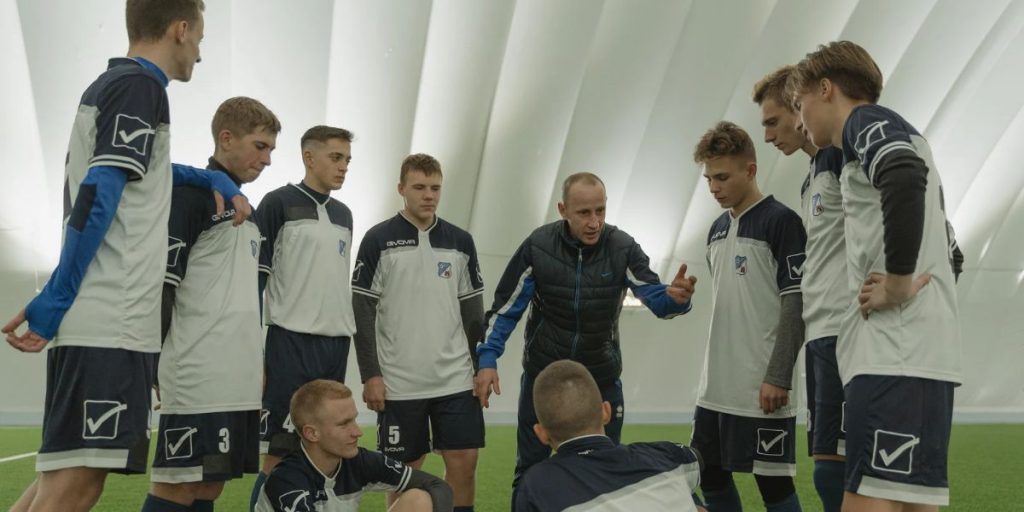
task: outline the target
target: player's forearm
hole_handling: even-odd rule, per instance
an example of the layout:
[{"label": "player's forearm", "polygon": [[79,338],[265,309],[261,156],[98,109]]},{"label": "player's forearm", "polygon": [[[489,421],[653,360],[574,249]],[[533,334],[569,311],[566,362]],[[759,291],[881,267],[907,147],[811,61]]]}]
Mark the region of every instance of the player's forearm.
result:
[{"label": "player's forearm", "polygon": [[214,190],[221,194],[225,200],[229,200],[237,195],[241,194],[240,188],[224,173],[220,172],[213,172],[197,168],[182,164],[172,164],[173,185],[177,186],[182,185],[187,185]]},{"label": "player's forearm", "polygon": [[453,492],[449,484],[442,479],[423,471],[413,469],[408,483],[405,489],[420,489],[427,492],[430,495],[434,512],[447,512],[453,510]]},{"label": "player's forearm", "polygon": [[909,150],[895,152],[885,158],[876,174],[875,185],[880,190],[883,222],[883,237],[885,249],[885,262],[886,272],[890,274],[912,274],[915,270],[924,232],[926,192],[927,188],[927,165],[915,154]]},{"label": "player's forearm", "polygon": [[378,300],[360,293],[352,293],[353,310],[356,322],[356,332],[354,337],[357,359],[362,382],[366,382],[368,379],[382,375],[377,354],[376,327],[376,320]]},{"label": "player's forearm", "polygon": [[467,339],[469,352],[473,362],[474,372],[479,368],[479,360],[476,348],[478,343],[482,341],[484,336],[484,325],[483,320],[484,314],[483,295],[477,295],[461,301],[460,302],[460,311],[463,328]]},{"label": "player's forearm", "polygon": [[58,266],[40,294],[33,299],[26,308],[26,315],[31,330],[45,339],[53,339],[64,316],[76,297],[87,268],[94,258],[115,216],[127,179],[126,171],[115,167],[98,166],[90,169],[86,177],[81,184],[67,224]]},{"label": "player's forearm", "polygon": [[666,292],[667,285],[663,284],[651,284],[653,285],[637,286],[632,289],[633,293],[641,302],[646,307],[659,318],[671,318],[688,312],[691,308],[691,300],[681,304],[676,303]]},{"label": "player's forearm", "polygon": [[763,382],[788,389],[792,386],[792,374],[796,359],[804,340],[804,323],[802,317],[802,293],[791,293],[781,297],[780,311],[775,344],[773,350]]}]

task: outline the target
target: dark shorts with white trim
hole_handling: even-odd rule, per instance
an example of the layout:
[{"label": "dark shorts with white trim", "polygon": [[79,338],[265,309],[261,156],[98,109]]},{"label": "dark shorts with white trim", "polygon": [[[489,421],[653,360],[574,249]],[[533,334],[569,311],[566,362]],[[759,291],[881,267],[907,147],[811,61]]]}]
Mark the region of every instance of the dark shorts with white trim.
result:
[{"label": "dark shorts with white trim", "polygon": [[805,351],[807,396],[808,400],[808,455],[820,454],[846,456],[845,433],[842,427],[843,405],[845,400],[842,382],[838,370],[836,355],[837,336],[816,339],[807,343]]},{"label": "dark shorts with white trim", "polygon": [[57,346],[47,351],[47,381],[44,408],[42,443],[36,461],[36,470],[42,472],[77,467],[99,468],[125,474],[145,473],[150,436],[151,390],[154,381],[156,354],[113,348],[70,346]]},{"label": "dark shorts with white trim", "polygon": [[954,383],[914,377],[869,375],[858,375],[846,385],[845,429],[847,436],[846,491],[866,496],[909,503],[944,506],[949,503],[947,463],[952,414]]},{"label": "dark shorts with white trim", "polygon": [[275,325],[269,325],[266,336],[264,369],[266,377],[266,383],[263,395],[263,409],[260,420],[260,452],[282,457],[298,449],[299,443],[290,420],[289,409],[291,397],[297,389],[306,383],[318,379],[328,379],[344,383],[351,341],[349,336],[326,336],[294,332]]},{"label": "dark shorts with white trim", "polygon": [[485,429],[481,405],[471,390],[434,398],[407,400],[385,400],[385,411],[378,413],[378,451],[406,464],[416,460],[431,451],[431,445],[434,451],[473,449],[483,448],[485,444]]},{"label": "dark shorts with white trim", "polygon": [[259,469],[259,432],[260,410],[217,412],[197,414],[161,414],[155,455],[151,477],[152,482],[175,484],[179,483],[224,481],[242,477],[244,473],[257,473]]},{"label": "dark shorts with white trim", "polygon": [[794,476],[796,472],[795,447],[796,417],[782,418],[761,418],[740,416],[706,409],[698,406],[695,412],[690,446],[696,449],[702,456],[706,466],[720,466],[726,471],[752,473],[765,476]]}]

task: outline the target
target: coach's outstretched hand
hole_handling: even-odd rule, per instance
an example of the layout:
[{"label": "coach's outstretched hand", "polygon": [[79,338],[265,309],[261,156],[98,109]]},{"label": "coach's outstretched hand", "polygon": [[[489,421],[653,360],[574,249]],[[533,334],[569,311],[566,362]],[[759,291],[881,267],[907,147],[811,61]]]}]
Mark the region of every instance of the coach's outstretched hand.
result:
[{"label": "coach's outstretched hand", "polygon": [[920,289],[930,282],[931,274],[927,273],[921,274],[915,278],[910,274],[906,275],[871,273],[864,282],[858,298],[862,317],[866,320],[872,311],[882,310],[894,307],[904,303],[916,296]]},{"label": "coach's outstretched hand", "polygon": [[684,262],[679,268],[676,275],[666,290],[666,294],[677,304],[684,304],[690,300],[695,290],[695,285],[698,279],[694,276],[686,276],[687,266]]},{"label": "coach's outstretched hand", "polygon": [[20,336],[16,334],[16,330],[26,321],[26,315],[23,308],[18,314],[3,327],[1,332],[6,336],[6,340],[11,346],[20,351],[25,352],[39,352],[46,346],[47,340],[38,335],[29,328]]},{"label": "coach's outstretched hand", "polygon": [[478,399],[482,407],[489,408],[489,398],[493,390],[494,394],[501,395],[499,378],[496,369],[492,368],[480,368],[474,379],[474,394]]},{"label": "coach's outstretched hand", "polygon": [[377,376],[369,378],[364,384],[363,399],[369,409],[378,412],[383,412],[385,405],[386,392],[382,377]]}]

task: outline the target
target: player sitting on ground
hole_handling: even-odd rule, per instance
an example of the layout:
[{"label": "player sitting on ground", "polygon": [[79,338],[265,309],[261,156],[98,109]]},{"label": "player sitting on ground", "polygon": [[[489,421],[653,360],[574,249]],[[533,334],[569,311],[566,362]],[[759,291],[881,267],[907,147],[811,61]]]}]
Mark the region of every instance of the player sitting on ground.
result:
[{"label": "player sitting on ground", "polygon": [[379,453],[358,447],[358,440],[362,433],[356,421],[357,412],[350,388],[333,380],[319,379],[301,386],[291,399],[290,412],[294,426],[300,437],[300,450],[285,456],[268,477],[258,498],[255,512],[354,512],[358,510],[361,495],[366,491],[388,491],[400,493],[390,512],[431,511],[446,512],[452,511],[452,490],[445,481],[427,473],[412,468]]},{"label": "player sitting on ground", "polygon": [[611,420],[610,402],[603,401],[598,386],[588,370],[580,363],[562,359],[550,364],[536,378],[533,390],[535,408],[539,423],[532,426],[540,441],[558,451],[553,457],[530,468],[520,483],[513,508],[516,512],[557,511],[568,509],[596,512],[629,511],[657,512],[662,511],[693,511],[698,500],[693,494],[699,480],[701,460],[695,450],[670,442],[635,443],[627,445],[617,445],[605,435],[604,426]]}]

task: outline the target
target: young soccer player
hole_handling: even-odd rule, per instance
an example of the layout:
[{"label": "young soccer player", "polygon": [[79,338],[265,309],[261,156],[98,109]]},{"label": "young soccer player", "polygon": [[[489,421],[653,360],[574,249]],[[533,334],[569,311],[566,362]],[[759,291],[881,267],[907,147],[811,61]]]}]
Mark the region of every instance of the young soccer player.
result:
[{"label": "young soccer player", "polygon": [[693,494],[700,476],[700,457],[694,450],[671,442],[636,443],[629,445],[618,445],[605,435],[604,427],[611,419],[611,405],[602,399],[597,383],[583,365],[575,361],[561,360],[548,365],[536,378],[533,390],[535,407],[539,422],[532,427],[541,441],[557,451],[555,456],[532,467],[525,475],[517,490],[513,510],[520,512],[556,511],[565,510],[673,512],[695,511]]},{"label": "young soccer player", "polygon": [[406,205],[398,214],[368,230],[361,244],[353,278],[353,304],[357,321],[356,348],[367,407],[378,412],[378,443],[380,451],[419,469],[431,447],[440,453],[445,463],[445,478],[453,487],[455,512],[472,512],[475,495],[475,473],[479,447],[484,447],[484,426],[481,404],[473,394],[475,343],[483,337],[483,283],[472,235],[436,216],[443,179],[439,162],[428,154],[413,154],[402,162],[398,190]]},{"label": "young soccer player", "polygon": [[[234,184],[213,178],[211,174],[186,168],[171,168],[169,153],[169,109],[166,88],[170,80],[189,81],[198,56],[204,29],[202,0],[128,0],[125,21],[129,38],[128,57],[110,59],[109,67],[85,91],[79,105],[66,158],[65,203],[65,229],[59,264],[40,294],[2,328],[8,342],[19,351],[38,352],[49,344],[42,444],[37,459],[38,480],[29,487],[12,509],[18,511],[78,511],[91,509],[100,496],[108,472],[144,473],[148,443],[148,421],[155,355],[160,349],[160,301],[172,180],[216,188],[235,205],[234,223],[239,223],[248,214],[248,203]],[[27,320],[29,328],[20,335],[15,332]]]},{"label": "young soccer player", "polygon": [[361,496],[368,491],[399,493],[397,500],[388,512],[451,512],[452,492],[445,480],[407,466],[387,456],[358,447],[358,440],[362,433],[356,421],[357,413],[350,389],[335,380],[319,379],[305,384],[296,391],[290,402],[290,415],[300,439],[300,448],[284,457],[275,467],[259,490],[255,512],[354,512],[358,510]]},{"label": "young soccer player", "polygon": [[850,300],[858,299],[843,318],[836,355],[845,388],[846,476],[844,511],[926,511],[948,504],[947,455],[951,423],[954,387],[961,383],[959,322],[951,240],[943,208],[941,181],[926,141],[914,127],[892,110],[876,104],[882,89],[882,76],[875,62],[863,48],[846,40],[821,46],[796,65],[790,80],[803,123],[815,145],[842,148],[846,164],[841,175],[846,234]]},{"label": "young soccer player", "polygon": [[[230,225],[231,217],[216,214],[216,201],[210,191],[190,186],[174,187],[169,225],[169,241],[163,311],[168,328],[159,363],[161,410],[156,453],[151,476],[152,486],[142,510],[146,512],[210,511],[227,480],[257,471],[262,345],[257,284],[260,231],[254,222],[248,221],[236,229]],[[238,185],[255,181],[269,164],[281,126],[276,116],[260,102],[245,96],[228,99],[219,106],[211,124],[215,148],[207,168],[227,175]]]},{"label": "young soccer player", "polygon": [[826,512],[839,512],[842,504],[844,482],[845,438],[841,425],[844,397],[835,354],[841,319],[851,301],[847,288],[846,251],[839,177],[842,166],[842,152],[831,145],[819,150],[802,131],[798,114],[793,108],[792,98],[785,86],[794,67],[785,66],[769,74],[754,86],[753,100],[761,109],[765,140],[787,156],[801,150],[811,158],[809,173],[801,189],[803,223],[807,233],[806,258],[801,286],[806,346],[806,382],[808,409],[809,452],[814,458],[814,484]]},{"label": "young soccer player", "polygon": [[804,269],[806,235],[798,215],[771,196],[763,196],[756,183],[757,164],[753,143],[745,131],[733,123],[722,121],[705,134],[695,148],[694,159],[701,165],[712,196],[726,211],[713,223],[708,236],[708,260],[713,282],[712,318],[705,363],[698,394],[691,445],[703,455],[706,464],[700,480],[707,508],[712,512],[739,511],[741,507],[732,472],[752,472],[768,512],[800,511],[800,506],[793,482],[795,471],[795,405],[789,396],[793,366],[804,336],[800,284]]},{"label": "young soccer player", "polygon": [[263,481],[283,456],[298,448],[294,424],[288,417],[290,396],[304,383],[321,378],[344,382],[351,339],[356,329],[351,302],[350,268],[353,220],[350,208],[329,195],[343,186],[351,159],[353,134],[342,128],[319,125],[306,130],[300,141],[305,175],[299,184],[288,184],[267,194],[261,202],[255,216],[265,239],[260,252],[260,291],[265,290],[264,321],[267,325],[264,365],[266,379],[261,420],[261,451],[266,453],[262,471],[257,477],[251,500],[254,505]]}]

